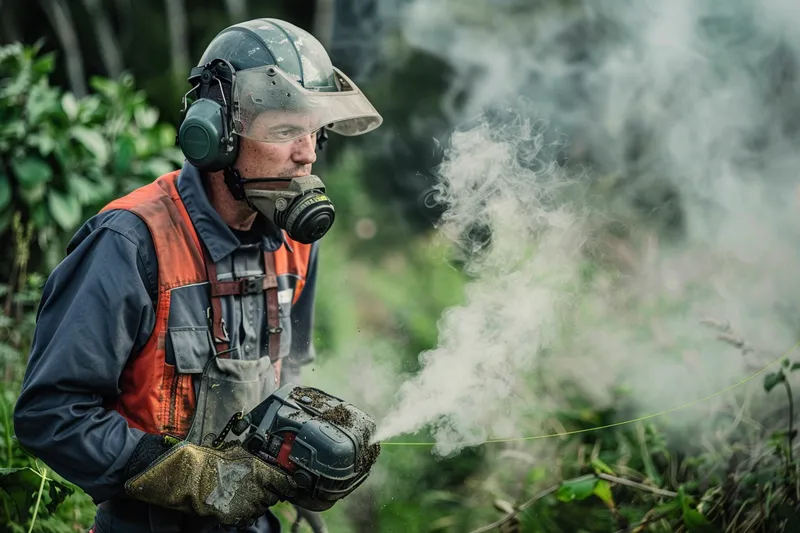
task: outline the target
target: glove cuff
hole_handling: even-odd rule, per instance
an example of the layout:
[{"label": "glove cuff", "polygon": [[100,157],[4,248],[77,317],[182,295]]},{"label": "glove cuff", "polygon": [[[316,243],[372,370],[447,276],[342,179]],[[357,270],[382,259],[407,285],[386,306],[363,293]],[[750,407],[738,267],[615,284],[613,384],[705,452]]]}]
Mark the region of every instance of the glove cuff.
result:
[{"label": "glove cuff", "polygon": [[124,476],[126,480],[130,479],[143,471],[159,457],[171,448],[170,444],[165,443],[162,436],[151,434],[145,434],[137,445],[125,467]]}]

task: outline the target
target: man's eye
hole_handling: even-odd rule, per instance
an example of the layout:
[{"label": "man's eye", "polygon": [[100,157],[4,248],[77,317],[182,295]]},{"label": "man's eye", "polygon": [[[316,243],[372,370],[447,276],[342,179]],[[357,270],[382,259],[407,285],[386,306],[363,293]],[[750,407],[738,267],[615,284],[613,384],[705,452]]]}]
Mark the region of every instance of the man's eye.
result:
[{"label": "man's eye", "polygon": [[277,130],[273,131],[273,135],[278,138],[284,139],[288,139],[299,134],[299,130],[295,128],[285,129]]}]

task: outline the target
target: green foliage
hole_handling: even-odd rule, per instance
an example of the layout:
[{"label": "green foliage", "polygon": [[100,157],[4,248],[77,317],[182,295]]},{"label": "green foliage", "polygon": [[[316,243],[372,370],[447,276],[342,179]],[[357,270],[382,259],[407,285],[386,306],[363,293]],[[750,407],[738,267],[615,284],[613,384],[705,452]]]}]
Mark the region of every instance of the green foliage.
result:
[{"label": "green foliage", "polygon": [[94,505],[89,497],[77,487],[69,483],[22,450],[13,436],[12,412],[16,396],[15,391],[7,387],[0,395],[0,528],[1,533],[31,531],[69,533],[79,529],[87,529],[94,515]]},{"label": "green foliage", "polygon": [[578,478],[566,480],[562,483],[555,495],[557,499],[563,502],[569,502],[575,500],[583,500],[593,495],[599,480],[596,476],[591,475]]},{"label": "green foliage", "polygon": [[126,74],[118,82],[96,77],[90,81],[95,93],[81,99],[49,83],[54,67],[53,54],[40,54],[40,44],[28,48],[16,43],[0,48],[0,198],[0,232],[8,228],[15,213],[21,213],[23,224],[31,223],[36,236],[33,269],[39,269],[39,255],[44,254],[42,268],[49,271],[61,257],[64,243],[79,225],[111,199],[178,167],[183,159],[174,145],[175,130],[171,125],[158,123],[158,112],[147,104],[143,92],[135,90],[133,78]]},{"label": "green foliage", "polygon": [[87,527],[92,521],[94,505],[82,491],[60,478],[20,449],[13,435],[12,412],[35,325],[35,316],[45,276],[62,257],[65,244],[80,224],[112,199],[180,166],[182,158],[174,145],[174,127],[158,122],[158,112],[148,105],[142,92],[135,90],[133,78],[125,75],[118,82],[96,77],[90,81],[95,93],[82,99],[49,84],[54,62],[52,54],[39,55],[40,44],[28,48],[17,43],[0,48],[0,232],[6,248],[11,248],[10,263],[5,265],[7,283],[0,284],[3,309],[0,324],[0,469],[0,531],[51,531],[64,533]]}]

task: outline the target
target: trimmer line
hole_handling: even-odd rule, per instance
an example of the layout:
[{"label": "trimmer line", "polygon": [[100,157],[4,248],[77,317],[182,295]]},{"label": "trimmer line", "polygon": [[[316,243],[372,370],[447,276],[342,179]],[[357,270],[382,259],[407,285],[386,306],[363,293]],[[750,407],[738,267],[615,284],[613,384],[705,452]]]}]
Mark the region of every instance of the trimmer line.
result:
[{"label": "trimmer line", "polygon": [[[604,425],[588,428],[569,431],[523,437],[501,438],[495,438],[477,442],[449,442],[444,444],[464,446],[477,446],[485,444],[535,440],[573,435],[591,432],[635,423],[678,411],[698,404],[725,393],[750,381],[781,361],[795,348],[800,345],[799,341],[779,357],[758,371],[744,379],[714,393],[704,397],[676,407],[640,417]],[[381,442],[381,446],[435,446],[436,442]]]}]

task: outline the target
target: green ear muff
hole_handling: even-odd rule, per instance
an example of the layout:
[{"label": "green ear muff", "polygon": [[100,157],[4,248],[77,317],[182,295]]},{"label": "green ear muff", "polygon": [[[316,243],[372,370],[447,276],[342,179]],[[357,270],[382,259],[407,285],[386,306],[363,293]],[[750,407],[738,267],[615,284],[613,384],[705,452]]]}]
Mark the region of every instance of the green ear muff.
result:
[{"label": "green ear muff", "polygon": [[185,156],[190,163],[203,170],[210,171],[218,171],[234,163],[238,150],[238,139],[236,135],[228,135],[224,126],[224,107],[217,102],[208,98],[202,98],[191,104],[188,109],[185,117],[180,126],[178,134],[178,142]]}]

